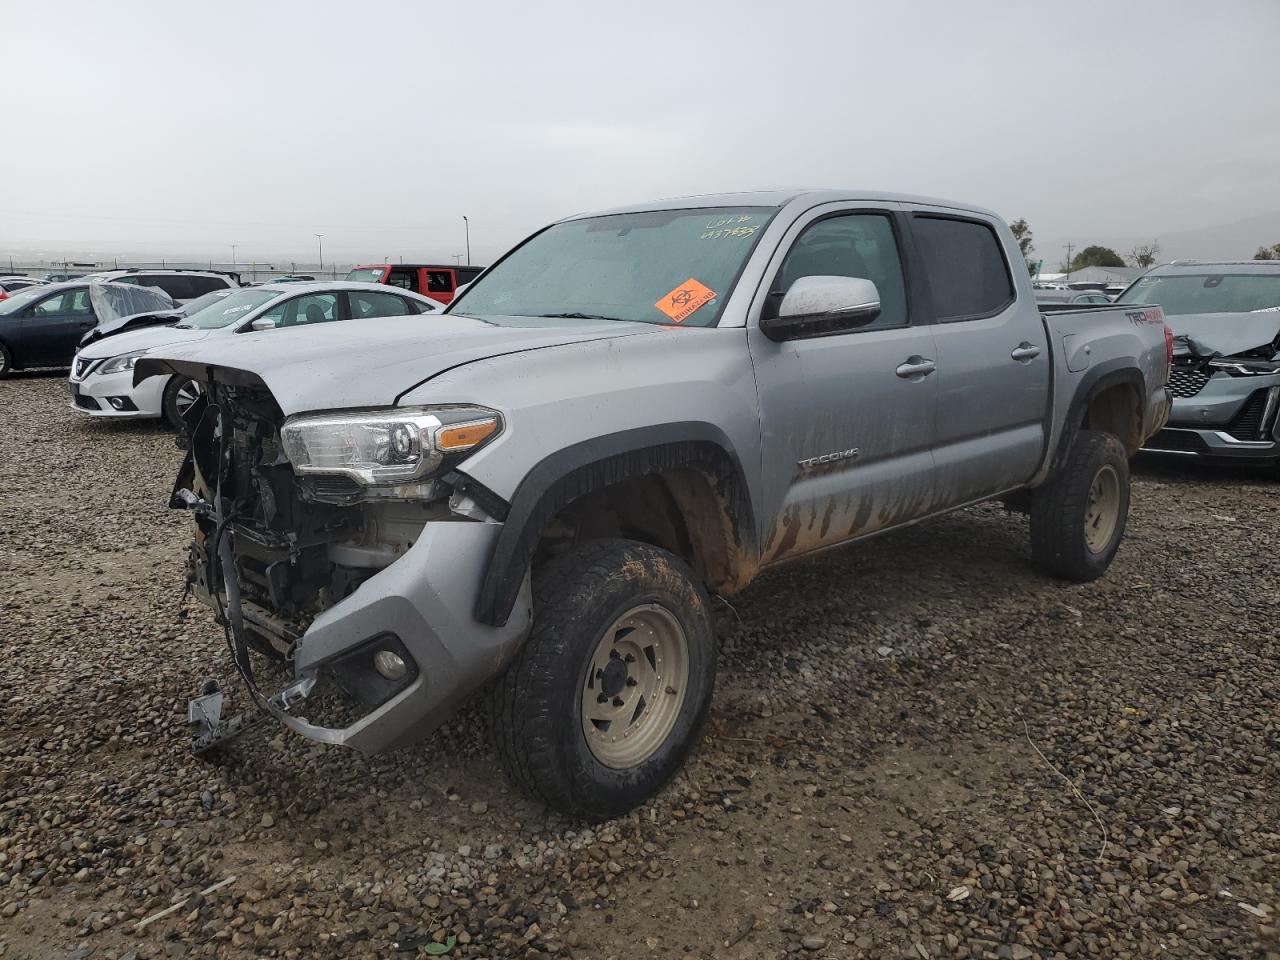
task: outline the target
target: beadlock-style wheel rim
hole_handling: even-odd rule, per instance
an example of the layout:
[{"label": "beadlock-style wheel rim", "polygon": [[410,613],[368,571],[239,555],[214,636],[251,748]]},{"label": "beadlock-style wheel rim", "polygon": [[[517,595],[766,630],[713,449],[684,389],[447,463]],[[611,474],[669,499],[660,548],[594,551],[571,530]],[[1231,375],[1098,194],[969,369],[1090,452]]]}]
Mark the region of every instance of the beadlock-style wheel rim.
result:
[{"label": "beadlock-style wheel rim", "polygon": [[1085,515],[1085,536],[1087,545],[1094,554],[1103,553],[1110,544],[1118,523],[1120,502],[1120,479],[1114,467],[1108,465],[1101,468],[1095,476],[1089,491]]},{"label": "beadlock-style wheel rim", "polygon": [[669,610],[657,604],[644,604],[627,611],[604,632],[591,655],[581,696],[582,729],[590,750],[598,761],[611,768],[623,769],[636,766],[651,757],[668,738],[677,721],[686,697],[689,668],[688,642],[681,624]]},{"label": "beadlock-style wheel rim", "polygon": [[200,384],[192,380],[186,380],[177,390],[174,397],[175,408],[180,416],[184,416],[186,412],[199,398],[204,393]]}]

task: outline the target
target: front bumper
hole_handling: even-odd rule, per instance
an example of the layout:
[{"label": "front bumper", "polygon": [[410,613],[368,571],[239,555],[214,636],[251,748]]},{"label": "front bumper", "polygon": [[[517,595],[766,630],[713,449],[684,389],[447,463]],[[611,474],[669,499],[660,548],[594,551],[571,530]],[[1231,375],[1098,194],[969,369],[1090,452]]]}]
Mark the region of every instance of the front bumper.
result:
[{"label": "front bumper", "polygon": [[[95,373],[92,368],[79,380],[73,373],[67,382],[71,408],[89,416],[128,419],[161,418],[163,392],[169,377],[153,377],[134,387],[132,370],[104,375]],[[96,361],[96,367],[106,361]]]},{"label": "front bumper", "polygon": [[1280,459],[1280,375],[1248,378],[1221,375],[1211,378],[1194,396],[1175,398],[1169,424],[1149,440],[1143,449],[1151,452],[1204,458],[1240,461],[1247,460],[1268,462]]},{"label": "front bumper", "polygon": [[[502,526],[498,523],[459,520],[428,523],[406,554],[361,584],[352,594],[318,615],[293,647],[294,680],[273,696],[288,702],[287,708],[272,711],[282,723],[311,740],[350,747],[365,753],[378,753],[425,737],[447,720],[463,701],[503,669],[527,634],[531,618],[531,594],[526,580],[515,611],[506,626],[493,627],[476,622],[472,614],[486,565]],[[327,670],[341,670],[343,662],[387,636],[396,639],[416,665],[416,675],[408,685],[343,728],[324,726],[305,719],[306,701]]]}]

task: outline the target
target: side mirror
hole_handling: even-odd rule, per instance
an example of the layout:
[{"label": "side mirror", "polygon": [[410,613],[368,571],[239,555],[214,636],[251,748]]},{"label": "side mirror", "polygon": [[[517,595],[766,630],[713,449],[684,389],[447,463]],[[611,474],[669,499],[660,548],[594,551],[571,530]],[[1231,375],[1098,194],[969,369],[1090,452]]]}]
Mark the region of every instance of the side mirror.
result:
[{"label": "side mirror", "polygon": [[254,331],[272,330],[276,328],[274,321],[269,318],[263,317],[259,317],[251,322],[248,329]]},{"label": "side mirror", "polygon": [[881,307],[879,293],[874,283],[867,279],[836,276],[806,276],[794,281],[784,295],[776,316],[760,319],[760,329],[771,340],[782,341],[815,337],[855,329],[871,322],[879,316]]}]

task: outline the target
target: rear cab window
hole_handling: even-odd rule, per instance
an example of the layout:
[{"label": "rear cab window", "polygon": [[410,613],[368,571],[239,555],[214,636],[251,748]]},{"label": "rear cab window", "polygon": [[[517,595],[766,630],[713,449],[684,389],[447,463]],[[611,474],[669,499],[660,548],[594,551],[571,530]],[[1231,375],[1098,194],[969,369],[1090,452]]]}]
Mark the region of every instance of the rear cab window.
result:
[{"label": "rear cab window", "polygon": [[943,323],[980,319],[1000,313],[1014,301],[1014,284],[998,236],[990,225],[981,221],[931,214],[915,214],[910,223],[937,319]]}]

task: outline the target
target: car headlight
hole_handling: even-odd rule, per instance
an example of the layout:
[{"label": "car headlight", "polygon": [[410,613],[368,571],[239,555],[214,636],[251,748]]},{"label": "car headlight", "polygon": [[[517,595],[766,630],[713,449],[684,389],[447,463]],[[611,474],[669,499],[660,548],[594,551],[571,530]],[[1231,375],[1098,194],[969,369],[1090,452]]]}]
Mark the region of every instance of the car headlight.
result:
[{"label": "car headlight", "polygon": [[1234,376],[1259,376],[1280,373],[1280,363],[1273,361],[1216,359],[1209,361],[1209,366],[1214,369],[1224,370]]},{"label": "car headlight", "polygon": [[107,361],[97,372],[102,375],[125,372],[133,369],[137,360],[142,356],[141,352],[122,355],[118,356]]},{"label": "car headlight", "polygon": [[288,418],[280,430],[284,452],[298,475],[343,475],[365,485],[402,484],[426,478],[478,448],[502,431],[502,418],[496,411],[474,405],[394,409],[333,415],[305,415]]}]

